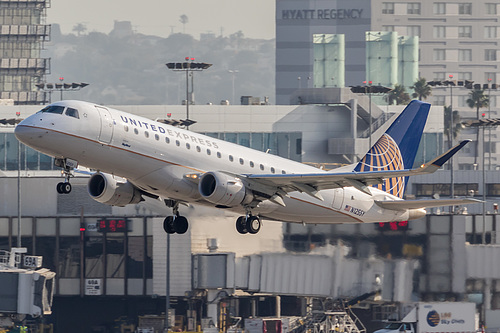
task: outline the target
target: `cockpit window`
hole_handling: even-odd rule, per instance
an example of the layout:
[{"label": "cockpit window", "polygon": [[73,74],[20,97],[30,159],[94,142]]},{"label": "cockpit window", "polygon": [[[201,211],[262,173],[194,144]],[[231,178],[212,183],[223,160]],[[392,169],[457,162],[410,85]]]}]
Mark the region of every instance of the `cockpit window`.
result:
[{"label": "cockpit window", "polygon": [[72,117],[79,119],[79,115],[78,110],[77,110],[73,108],[68,107],[66,110],[66,115]]},{"label": "cockpit window", "polygon": [[52,106],[48,106],[42,109],[40,112],[45,113],[45,112],[49,113],[62,114],[64,110],[64,108],[66,107],[62,106],[50,105]]}]

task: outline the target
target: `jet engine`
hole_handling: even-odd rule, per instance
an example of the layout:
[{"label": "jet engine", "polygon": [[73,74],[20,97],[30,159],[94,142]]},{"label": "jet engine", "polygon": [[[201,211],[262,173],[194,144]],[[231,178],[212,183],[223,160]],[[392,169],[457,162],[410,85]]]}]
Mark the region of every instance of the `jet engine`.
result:
[{"label": "jet engine", "polygon": [[101,203],[114,206],[124,206],[141,202],[143,200],[140,191],[124,178],[118,177],[104,173],[96,173],[89,179],[87,187],[89,195],[95,200]]},{"label": "jet engine", "polygon": [[253,195],[246,189],[244,183],[238,178],[218,171],[216,172],[206,172],[201,178],[199,184],[199,191],[203,198],[214,204],[227,207],[233,207],[242,204],[250,203],[253,199]]}]

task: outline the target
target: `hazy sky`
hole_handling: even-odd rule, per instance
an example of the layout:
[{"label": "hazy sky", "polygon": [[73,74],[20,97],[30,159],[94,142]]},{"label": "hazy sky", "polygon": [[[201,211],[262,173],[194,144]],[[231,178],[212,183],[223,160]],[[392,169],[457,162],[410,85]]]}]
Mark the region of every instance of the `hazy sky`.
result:
[{"label": "hazy sky", "polygon": [[183,32],[183,26],[179,19],[182,14],[186,15],[189,21],[185,26],[185,32],[199,38],[200,33],[212,32],[219,35],[222,27],[225,36],[241,30],[246,37],[270,39],[275,38],[275,1],[271,0],[135,0],[51,0],[51,7],[47,9],[47,24],[60,23],[62,33],[71,33],[74,26],[78,23],[86,24],[88,31],[97,31],[107,33],[111,32],[115,20],[122,21],[131,21],[135,32],[166,37],[172,32]]}]

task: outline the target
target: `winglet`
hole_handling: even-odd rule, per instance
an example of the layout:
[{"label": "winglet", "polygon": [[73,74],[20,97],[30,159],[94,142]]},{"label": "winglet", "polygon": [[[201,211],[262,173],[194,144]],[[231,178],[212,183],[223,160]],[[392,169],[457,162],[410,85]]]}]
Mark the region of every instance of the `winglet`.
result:
[{"label": "winglet", "polygon": [[465,140],[460,142],[460,143],[443,154],[435,158],[429,162],[423,165],[419,171],[422,172],[427,172],[431,173],[435,171],[440,168],[462,148],[472,140]]}]

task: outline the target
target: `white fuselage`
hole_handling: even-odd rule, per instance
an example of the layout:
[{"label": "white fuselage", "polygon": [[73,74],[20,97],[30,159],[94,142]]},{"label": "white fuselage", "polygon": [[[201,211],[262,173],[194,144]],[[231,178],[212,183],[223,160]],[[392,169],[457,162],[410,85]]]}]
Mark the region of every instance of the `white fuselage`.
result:
[{"label": "white fuselage", "polygon": [[[166,198],[214,206],[201,197],[196,183],[185,178],[186,174],[201,173],[212,171],[223,171],[241,175],[250,174],[272,174],[317,173],[326,172],[303,164],[234,144],[164,124],[142,117],[84,102],[67,101],[60,104],[66,103],[79,110],[79,119],[61,114],[38,113],[27,118],[16,128],[16,135],[26,144],[48,155],[58,158],[69,158],[86,167],[126,178],[131,183],[142,190]],[[346,187],[320,191],[323,201],[301,192],[291,192],[288,197],[284,197],[285,207],[267,200],[263,201],[252,212],[268,219],[305,223],[340,223],[383,222],[407,220],[409,216],[408,210],[390,210],[379,207],[374,200],[399,200],[399,198],[375,188],[371,188],[372,196],[352,187]],[[245,211],[243,207],[237,206],[230,209],[240,213]]]}]

